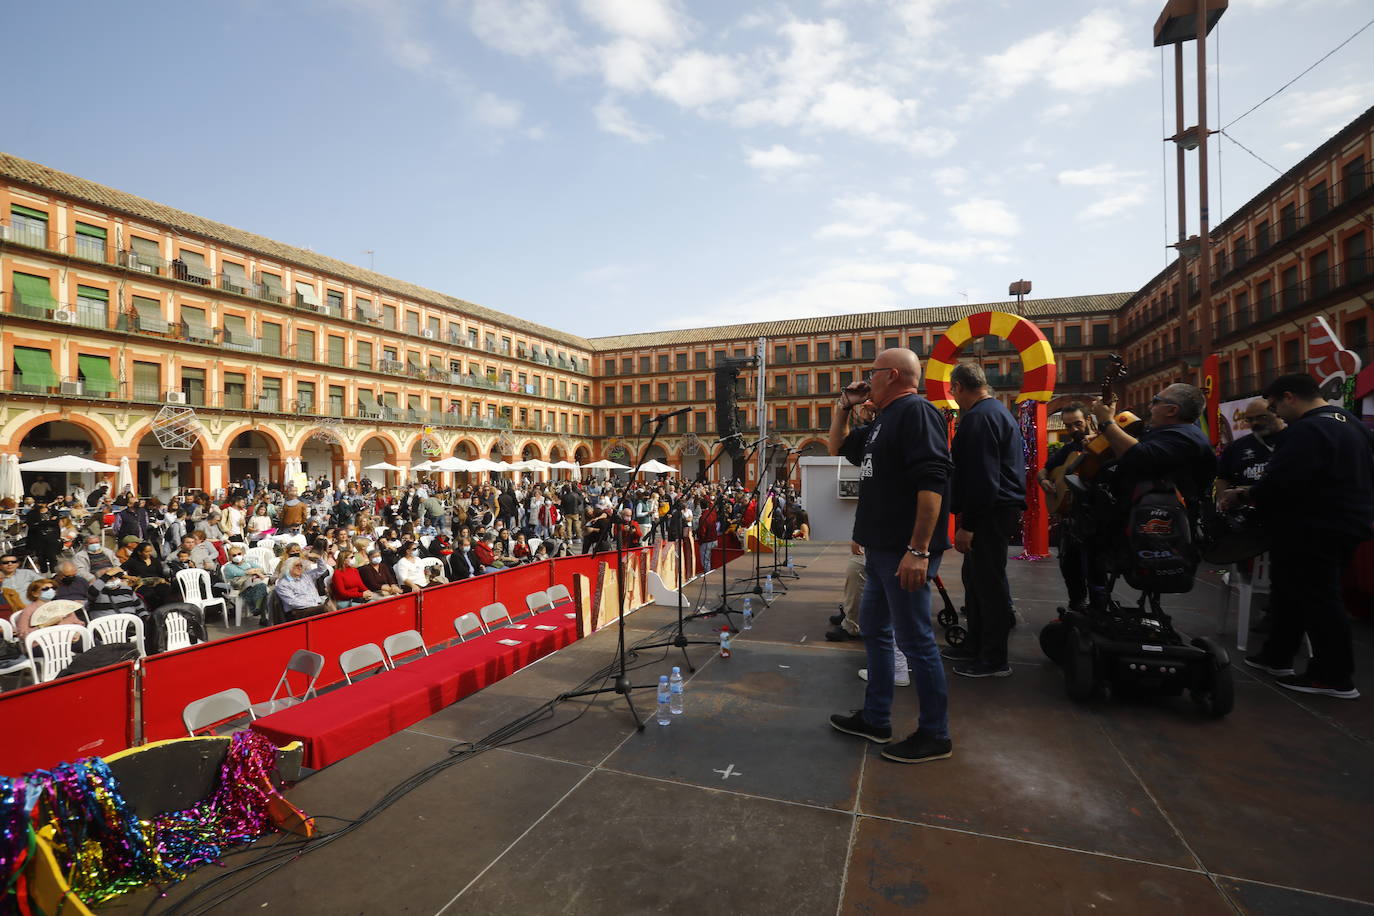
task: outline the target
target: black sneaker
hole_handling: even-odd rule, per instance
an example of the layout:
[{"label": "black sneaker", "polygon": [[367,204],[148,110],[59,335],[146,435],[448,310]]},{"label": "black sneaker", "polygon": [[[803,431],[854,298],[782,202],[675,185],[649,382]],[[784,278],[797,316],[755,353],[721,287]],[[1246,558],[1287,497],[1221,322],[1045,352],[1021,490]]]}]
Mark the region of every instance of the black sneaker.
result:
[{"label": "black sneaker", "polygon": [[831,625],[838,626],[842,623],[846,616],[841,606],[839,613],[832,615],[828,618]]},{"label": "black sneaker", "polygon": [[826,640],[836,642],[841,642],[859,638],[850,634],[840,626],[837,625],[826,631],[825,636]]},{"label": "black sneaker", "polygon": [[1359,691],[1354,687],[1352,682],[1336,683],[1317,679],[1308,674],[1277,677],[1276,682],[1280,686],[1294,691],[1347,699],[1356,699],[1360,697]]},{"label": "black sneaker", "polygon": [[861,710],[854,710],[850,716],[842,716],[836,713],[830,717],[831,726],[839,731],[867,739],[878,744],[888,744],[891,740],[892,734],[890,726],[879,727],[869,724],[864,718]]},{"label": "black sneaker", "polygon": [[954,673],[963,676],[973,678],[995,677],[1002,678],[1012,676],[1012,670],[1009,665],[1004,663],[1000,666],[995,666],[976,660],[953,665]]},{"label": "black sneaker", "polygon": [[1291,677],[1296,673],[1292,667],[1272,664],[1264,655],[1252,655],[1244,659],[1246,665],[1263,671],[1277,677]]},{"label": "black sneaker", "polygon": [[963,647],[943,646],[940,650],[942,657],[948,660],[959,662],[975,660],[977,656],[973,651]]},{"label": "black sneaker", "polygon": [[937,739],[926,733],[919,730],[900,742],[890,744],[881,751],[883,757],[901,763],[913,764],[948,758],[952,755],[952,742],[949,738]]}]

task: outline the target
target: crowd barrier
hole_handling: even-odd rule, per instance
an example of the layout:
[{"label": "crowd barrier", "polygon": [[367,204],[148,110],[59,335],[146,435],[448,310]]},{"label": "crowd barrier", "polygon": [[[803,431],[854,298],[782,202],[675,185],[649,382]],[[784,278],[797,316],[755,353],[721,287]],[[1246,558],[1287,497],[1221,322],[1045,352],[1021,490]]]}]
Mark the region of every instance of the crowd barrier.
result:
[{"label": "crowd barrier", "polygon": [[[513,615],[526,612],[525,595],[560,583],[575,595],[573,576],[584,575],[594,583],[600,563],[616,568],[613,552],[547,560],[280,625],[258,629],[90,672],[0,694],[0,723],[6,736],[0,743],[0,775],[14,775],[86,756],[111,754],[135,744],[186,736],[181,713],[188,702],[231,687],[243,688],[255,702],[268,699],[292,653],[304,647],[325,656],[325,666],[317,685],[322,687],[344,680],[337,659],[341,652],[412,628],[420,631],[427,647],[454,639],[453,619],[500,600]],[[644,572],[653,561],[650,547],[626,557],[626,567],[638,566],[638,583],[630,602],[633,607],[646,602]]]}]

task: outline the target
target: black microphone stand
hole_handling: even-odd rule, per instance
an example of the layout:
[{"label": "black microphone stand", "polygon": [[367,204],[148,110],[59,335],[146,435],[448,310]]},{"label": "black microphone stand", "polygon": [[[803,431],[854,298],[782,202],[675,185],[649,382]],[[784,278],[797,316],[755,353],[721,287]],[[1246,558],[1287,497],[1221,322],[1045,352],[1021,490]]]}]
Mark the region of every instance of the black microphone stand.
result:
[{"label": "black microphone stand", "polygon": [[620,517],[622,510],[628,506],[633,482],[644,462],[643,456],[649,452],[667,421],[673,414],[653,418],[654,428],[648,443],[641,452],[641,457],[632,472],[611,523],[615,525],[616,539],[617,591],[618,604],[617,608],[618,628],[616,659],[611,670],[614,677],[613,686],[560,694],[559,700],[610,693],[623,696],[639,731],[643,731],[646,725],[633,703],[630,691],[657,685],[633,685],[629,682],[625,627],[625,527]]},{"label": "black microphone stand", "polygon": [[[778,564],[778,559],[776,547],[774,553],[774,575],[776,581],[784,577],[795,579],[800,579],[800,574],[796,570],[790,556],[790,544],[792,539],[790,536],[783,538],[783,565],[780,571]],[[797,459],[791,467],[795,468],[799,462],[801,449],[789,449],[789,452]],[[788,536],[792,533],[785,517],[783,527]],[[786,473],[783,479],[790,482],[791,469],[785,467]]]},{"label": "black microphone stand", "polygon": [[[752,576],[744,576],[734,581],[738,584],[753,581],[753,587],[742,591],[730,592],[731,595],[759,595],[762,599],[764,595],[762,579],[761,549],[754,549],[754,570]],[[765,506],[763,502],[758,501],[761,494],[764,474],[760,474],[751,496],[756,502],[757,508],[755,519],[755,525],[761,519]],[[786,587],[775,580],[775,588],[780,587],[786,592]],[[765,468],[771,465],[771,454],[765,462]],[[747,535],[742,545],[747,550]],[[769,446],[770,454],[778,446]],[[756,445],[760,445],[766,440],[760,439]]]},{"label": "black microphone stand", "polygon": [[702,467],[691,487],[686,487],[673,506],[667,514],[656,519],[652,530],[659,528],[665,519],[676,516],[678,521],[679,535],[677,539],[677,550],[678,556],[675,593],[677,597],[677,619],[676,632],[671,640],[665,642],[648,644],[639,647],[645,649],[675,647],[680,649],[690,674],[696,670],[686,650],[686,646],[694,644],[705,645],[717,645],[715,640],[695,640],[687,638],[684,631],[685,620],[703,617],[709,615],[695,613],[689,616],[683,616],[685,597],[682,593],[683,581],[683,544],[685,532],[681,516],[683,506],[692,488],[704,482],[708,471],[726,451],[722,449],[718,455]]},{"label": "black microphone stand", "polygon": [[[733,593],[729,590],[728,575],[726,568],[728,558],[724,552],[728,548],[724,545],[726,529],[724,486],[717,496],[715,510],[719,530],[717,542],[722,553],[720,566],[721,574],[721,588],[718,605],[709,610],[703,610],[688,616],[687,620],[703,618],[721,614],[725,616],[727,626],[733,634],[740,632],[730,615],[741,613],[730,605],[729,598]],[[750,453],[750,461],[764,440],[760,439],[748,446]],[[722,449],[711,463],[713,464],[725,455],[727,449]]]}]

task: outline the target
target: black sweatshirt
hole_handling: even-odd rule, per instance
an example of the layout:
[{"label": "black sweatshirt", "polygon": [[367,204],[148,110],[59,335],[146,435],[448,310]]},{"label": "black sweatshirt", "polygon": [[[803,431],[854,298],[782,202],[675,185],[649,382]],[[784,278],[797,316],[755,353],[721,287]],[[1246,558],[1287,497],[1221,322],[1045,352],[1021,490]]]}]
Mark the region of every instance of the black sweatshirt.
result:
[{"label": "black sweatshirt", "polygon": [[1354,414],[1338,406],[1330,405],[1313,409],[1288,426],[1285,438],[1269,461],[1263,479],[1249,490],[1251,499],[1273,521],[1298,530],[1333,531],[1359,539],[1371,538],[1374,521],[1374,435]]},{"label": "black sweatshirt", "polygon": [[1001,508],[1025,508],[1025,458],[1022,438],[1018,424],[1006,407],[997,398],[989,397],[980,400],[962,413],[952,445],[953,470],[951,494],[951,509],[958,517],[958,527],[974,532],[993,510]]},{"label": "black sweatshirt", "polygon": [[928,549],[933,553],[949,549],[946,499],[950,462],[944,416],[927,399],[912,393],[899,398],[884,407],[873,424],[852,429],[842,444],[839,454],[862,469],[859,500],[855,516],[853,540],[865,547],[905,548],[909,545],[916,518],[918,491],[930,491],[942,494],[941,506]]}]

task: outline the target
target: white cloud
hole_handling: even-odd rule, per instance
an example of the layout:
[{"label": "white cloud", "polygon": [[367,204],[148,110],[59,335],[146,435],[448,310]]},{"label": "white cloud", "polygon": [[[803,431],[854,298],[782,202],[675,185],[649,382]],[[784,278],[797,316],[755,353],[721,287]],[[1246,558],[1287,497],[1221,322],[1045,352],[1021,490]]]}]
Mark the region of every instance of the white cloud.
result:
[{"label": "white cloud", "polygon": [[1291,126],[1299,126],[1313,128],[1310,132],[1322,137],[1333,134],[1371,104],[1374,99],[1374,83],[1367,82],[1351,85],[1347,84],[1328,88],[1309,91],[1293,91],[1285,101],[1283,122]]},{"label": "white cloud", "polygon": [[522,115],[522,107],[519,102],[502,98],[490,92],[481,92],[473,101],[471,107],[472,117],[479,123],[492,127],[503,129],[509,129],[519,125]]},{"label": "white cloud", "polygon": [[978,235],[989,235],[1012,236],[1020,233],[1021,229],[1018,219],[1002,201],[986,198],[978,198],[953,206],[950,211],[957,225],[966,231]]},{"label": "white cloud", "polygon": [[817,124],[834,129],[877,137],[889,136],[902,129],[903,123],[915,115],[916,101],[908,99],[899,99],[882,87],[862,87],[846,82],[834,82],[825,86],[816,102],[810,107],[810,115]]},{"label": "white cloud", "polygon": [[733,98],[741,91],[742,83],[734,61],[729,57],[698,51],[690,51],[676,58],[670,68],[653,81],[653,90],[684,108],[697,109]]},{"label": "white cloud", "polygon": [[950,0],[896,0],[893,5],[893,12],[904,27],[907,37],[920,41],[928,40],[943,28],[944,24],[937,15],[941,8],[949,5]]},{"label": "white cloud", "polygon": [[875,194],[863,194],[838,198],[831,204],[841,215],[841,219],[823,226],[813,234],[817,239],[849,238],[862,238],[871,236],[901,219],[911,216],[911,208],[904,203],[883,198]]},{"label": "white cloud", "polygon": [[584,15],[610,33],[656,45],[677,45],[687,37],[688,21],[676,3],[666,0],[582,0],[580,5]]},{"label": "white cloud", "polygon": [[929,240],[908,230],[896,230],[885,234],[884,250],[896,252],[909,252],[927,258],[960,261],[977,260],[990,263],[1006,263],[1011,261],[1011,246],[1004,241],[993,239],[959,239]]},{"label": "white cloud", "polygon": [[594,109],[595,119],[600,129],[640,144],[649,143],[659,138],[658,134],[636,123],[625,109],[610,98],[605,98]]},{"label": "white cloud", "polygon": [[557,6],[549,0],[473,0],[469,24],[475,36],[489,47],[524,58],[536,57],[566,61],[573,55],[576,42],[575,35],[564,20]]},{"label": "white cloud", "polygon": [[653,79],[655,53],[651,47],[643,43],[629,39],[621,39],[600,47],[597,51],[604,80],[612,88],[632,92],[647,88]]},{"label": "white cloud", "polygon": [[1138,185],[1105,196],[1082,210],[1078,215],[1079,219],[1089,221],[1110,218],[1141,206],[1148,199],[1145,187]]},{"label": "white cloud", "polygon": [[932,180],[938,190],[947,195],[959,194],[968,186],[969,174],[967,168],[956,166],[951,166],[938,169],[932,174]]},{"label": "white cloud", "polygon": [[819,157],[815,155],[798,152],[780,144],[775,144],[765,150],[746,146],[744,149],[746,161],[750,166],[764,172],[774,173],[804,168],[817,162]]},{"label": "white cloud", "polygon": [[1141,173],[1137,171],[1123,171],[1108,163],[1081,169],[1061,170],[1057,175],[1057,181],[1063,185],[1073,187],[1096,187],[1116,185],[1140,178]]},{"label": "white cloud", "polygon": [[1069,29],[1046,30],[1019,41],[1000,54],[983,58],[985,88],[995,95],[1006,96],[1036,79],[1042,79],[1053,89],[1076,94],[1088,94],[1125,85],[1150,75],[1149,56],[1118,16],[1110,12],[1093,12]]},{"label": "white cloud", "polygon": [[820,22],[787,22],[777,32],[786,40],[788,47],[785,55],[770,51],[765,53],[766,87],[758,95],[739,106],[735,118],[743,124],[770,123],[788,126],[798,122],[827,83],[839,74],[850,55],[846,30],[843,24],[835,20]]}]

